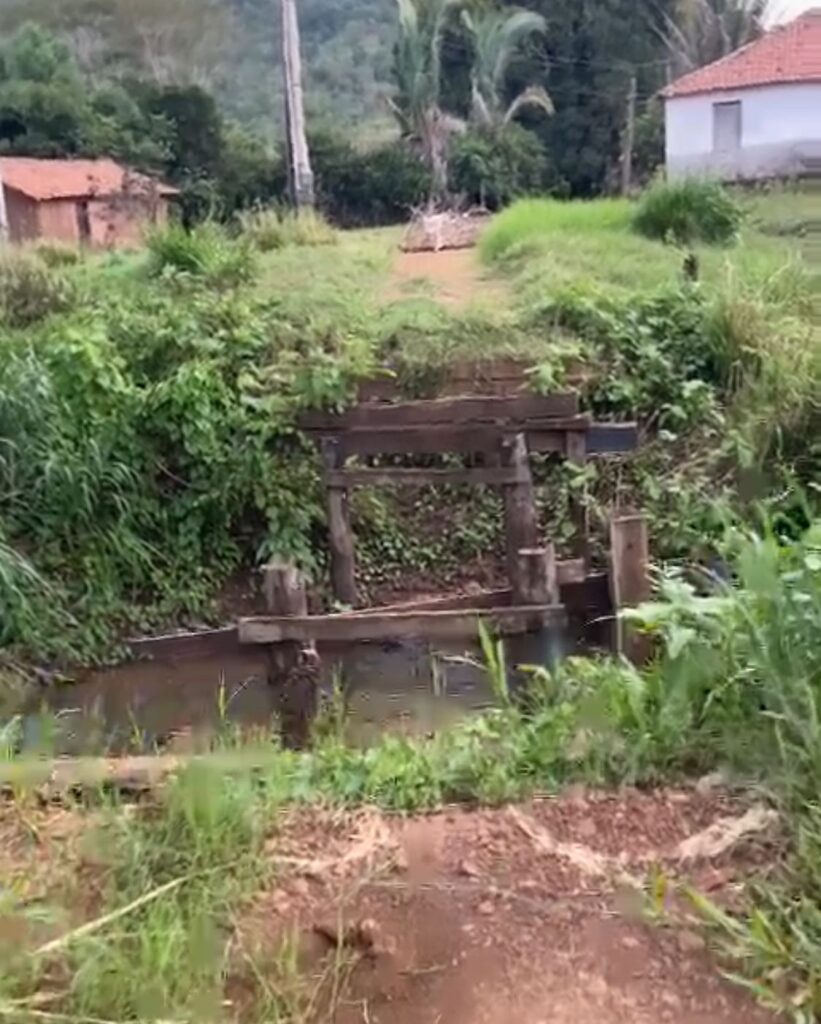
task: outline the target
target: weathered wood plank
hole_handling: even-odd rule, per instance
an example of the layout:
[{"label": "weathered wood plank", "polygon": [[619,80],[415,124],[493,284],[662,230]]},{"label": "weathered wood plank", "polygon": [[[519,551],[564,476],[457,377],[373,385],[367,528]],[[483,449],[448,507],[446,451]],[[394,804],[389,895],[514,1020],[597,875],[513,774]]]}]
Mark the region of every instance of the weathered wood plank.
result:
[{"label": "weathered wood plank", "polygon": [[436,454],[446,452],[476,453],[495,451],[505,434],[525,432],[528,437],[543,437],[542,446],[535,450],[565,452],[567,431],[586,431],[591,421],[587,414],[562,419],[544,418],[531,420],[521,424],[430,425],[426,426],[370,429],[355,428],[345,430],[338,435],[340,450],[346,455],[411,454]]},{"label": "weathered wood plank", "polygon": [[247,644],[271,644],[294,640],[303,641],[313,639],[317,642],[363,642],[418,637],[440,641],[476,638],[478,620],[486,621],[492,630],[505,636],[536,630],[548,624],[561,624],[565,619],[564,607],[543,605],[494,609],[471,608],[463,610],[395,612],[391,613],[312,616],[303,618],[281,617],[242,618],[239,623],[240,642]]},{"label": "weathered wood plank", "polygon": [[[611,584],[613,604],[617,612],[625,608],[633,607],[650,598],[651,592],[649,569],[649,551],[648,524],[645,515],[634,514],[615,517],[611,522],[610,532],[611,548]],[[639,634],[619,618],[617,631],[618,641],[618,650],[636,663],[641,664],[649,657],[651,646],[649,639]]]},{"label": "weathered wood plank", "polygon": [[579,400],[575,391],[543,396],[530,394],[511,397],[475,397],[423,400],[389,404],[360,404],[338,414],[311,412],[301,415],[298,422],[301,429],[310,432],[335,432],[351,429],[392,429],[413,426],[429,426],[441,424],[452,426],[470,423],[520,423],[531,419],[564,418],[578,414]]},{"label": "weathered wood plank", "polygon": [[512,592],[514,604],[520,605],[539,604],[558,604],[560,600],[557,565],[554,544],[549,544],[544,547],[519,550],[517,554],[518,567]]},{"label": "weathered wood plank", "polygon": [[518,479],[516,483],[503,487],[505,549],[508,576],[515,599],[524,593],[524,582],[519,577],[520,569],[519,550],[537,547],[539,531],[526,437],[523,432],[504,438],[501,451],[502,467],[512,470]]},{"label": "weathered wood plank", "polygon": [[[358,599],[355,575],[355,552],[347,490],[339,488],[327,488],[327,506],[332,587],[335,598],[342,603],[354,606]],[[338,471],[343,467],[344,455],[340,444],[334,438],[323,438],[322,443],[322,454],[326,472]]]},{"label": "weathered wood plank", "polygon": [[327,486],[344,488],[357,486],[398,485],[420,486],[442,484],[461,484],[499,486],[517,482],[516,470],[481,467],[445,469],[441,468],[417,468],[381,467],[380,468],[346,469],[325,473],[325,482]]},{"label": "weathered wood plank", "polygon": [[151,658],[168,661],[201,658],[231,657],[242,652],[236,625],[222,628],[156,636],[132,638],[126,641],[126,647],[134,658]]}]

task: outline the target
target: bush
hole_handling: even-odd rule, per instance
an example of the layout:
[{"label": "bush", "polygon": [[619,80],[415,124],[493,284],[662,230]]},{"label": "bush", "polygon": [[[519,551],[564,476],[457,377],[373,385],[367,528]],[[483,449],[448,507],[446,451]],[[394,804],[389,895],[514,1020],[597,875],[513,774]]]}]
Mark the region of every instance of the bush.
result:
[{"label": "bush", "polygon": [[8,327],[24,327],[69,308],[74,300],[74,289],[71,283],[61,271],[47,265],[41,257],[30,251],[10,249],[0,255],[0,316]]},{"label": "bush", "polygon": [[337,243],[337,234],[321,213],[311,210],[305,210],[298,213],[271,208],[254,210],[241,214],[239,218],[243,236],[257,249],[262,252],[267,252],[290,246],[317,246]]},{"label": "bush", "polygon": [[431,185],[429,172],[415,153],[403,143],[394,142],[363,153],[358,152],[345,140],[330,133],[324,132],[311,135],[310,143],[319,206],[334,223],[347,227],[383,225],[407,221],[414,207],[422,204],[429,194]]},{"label": "bush", "polygon": [[36,242],[31,250],[35,254],[49,267],[54,268],[77,265],[81,260],[83,254],[78,247],[56,241],[43,241]]},{"label": "bush", "polygon": [[509,124],[498,130],[472,130],[456,137],[451,147],[449,184],[451,191],[464,196],[473,203],[497,210],[519,196],[538,194],[551,185],[556,186],[555,175],[551,175],[547,155],[537,136],[516,124]]},{"label": "bush", "polygon": [[253,254],[247,239],[232,239],[224,228],[213,222],[204,222],[189,231],[180,224],[174,223],[155,230],[148,236],[148,247],[150,254],[150,271],[157,276],[169,270],[207,279],[209,283],[220,286],[233,287],[251,279],[254,268]]},{"label": "bush", "polygon": [[513,248],[528,243],[537,243],[540,238],[556,233],[584,233],[626,230],[630,222],[630,204],[627,200],[613,199],[564,201],[556,199],[522,199],[495,217],[481,238],[480,253],[483,260],[490,262],[501,258]]},{"label": "bush", "polygon": [[712,244],[721,244],[731,242],[738,233],[743,217],[742,209],[719,182],[689,178],[674,182],[658,182],[645,191],[636,209],[633,219],[634,230],[647,237],[682,244],[687,244],[700,241]]}]

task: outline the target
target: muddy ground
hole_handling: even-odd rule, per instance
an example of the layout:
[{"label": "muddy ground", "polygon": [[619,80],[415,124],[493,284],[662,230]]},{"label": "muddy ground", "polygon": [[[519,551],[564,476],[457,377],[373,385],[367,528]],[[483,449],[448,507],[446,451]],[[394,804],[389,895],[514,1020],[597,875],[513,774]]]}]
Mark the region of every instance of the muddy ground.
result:
[{"label": "muddy ground", "polygon": [[[324,991],[318,1018],[340,1024],[659,1024],[758,1024],[772,1019],[744,991],[724,980],[673,881],[688,880],[725,906],[738,901],[745,880],[773,858],[772,820],[763,809],[737,805],[728,796],[691,790],[602,794],[578,790],[558,799],[537,800],[522,807],[471,811],[454,809],[404,820],[367,812],[353,816],[315,812],[295,814],[270,847],[284,876],[256,902],[242,923],[243,939],[256,945],[297,935],[304,969]],[[346,951],[344,986],[329,1000],[327,964]],[[646,885],[650,876],[670,882],[661,905],[648,899]]]}]

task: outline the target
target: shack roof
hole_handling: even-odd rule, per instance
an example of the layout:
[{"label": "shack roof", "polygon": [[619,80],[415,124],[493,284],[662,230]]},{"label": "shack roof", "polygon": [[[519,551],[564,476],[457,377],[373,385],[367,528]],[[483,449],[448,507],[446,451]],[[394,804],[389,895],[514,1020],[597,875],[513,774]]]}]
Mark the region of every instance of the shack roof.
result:
[{"label": "shack roof", "polygon": [[0,157],[0,174],[4,185],[36,201],[120,195],[126,193],[147,193],[155,190],[158,195],[165,197],[177,196],[178,190],[158,180],[134,171],[110,159],[45,159],[18,157]]}]

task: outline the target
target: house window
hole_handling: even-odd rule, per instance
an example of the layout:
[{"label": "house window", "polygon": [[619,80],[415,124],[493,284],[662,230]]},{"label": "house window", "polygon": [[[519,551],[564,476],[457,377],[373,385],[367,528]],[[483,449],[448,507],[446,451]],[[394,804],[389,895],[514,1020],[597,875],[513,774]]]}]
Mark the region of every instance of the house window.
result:
[{"label": "house window", "polygon": [[742,105],[740,100],[730,102],[713,103],[713,151],[717,153],[733,153],[741,148],[742,124]]}]

